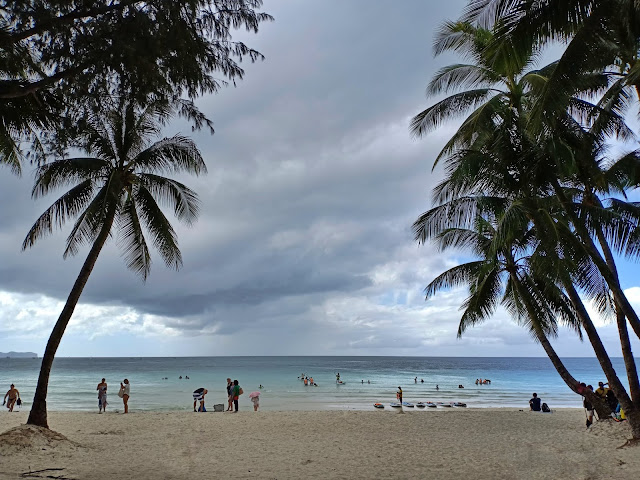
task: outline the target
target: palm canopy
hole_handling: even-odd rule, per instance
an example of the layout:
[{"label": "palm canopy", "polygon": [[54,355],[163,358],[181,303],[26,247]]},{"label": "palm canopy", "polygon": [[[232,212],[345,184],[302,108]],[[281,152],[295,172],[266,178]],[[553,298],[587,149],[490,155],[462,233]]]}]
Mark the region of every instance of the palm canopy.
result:
[{"label": "palm canopy", "polygon": [[64,256],[75,255],[82,244],[93,243],[104,229],[110,230],[114,221],[119,231],[119,244],[128,267],[145,280],[150,272],[151,259],[145,231],[167,266],[178,268],[183,264],[174,229],[162,210],[160,205],[170,207],[178,220],[190,224],[196,219],[199,209],[199,201],[195,192],[176,180],[163,176],[163,174],[184,172],[196,175],[206,172],[206,166],[194,142],[185,137],[178,135],[151,143],[148,138],[160,135],[161,126],[173,113],[166,103],[156,103],[141,109],[122,97],[116,106],[100,115],[96,114],[88,118],[83,126],[83,133],[77,144],[88,156],[63,159],[38,167],[32,194],[35,199],[56,189],[71,186],[69,190],[56,200],[35,222],[23,242],[23,249],[30,247],[41,237],[52,232],[54,226],[60,227],[71,218],[77,218],[67,239]]},{"label": "palm canopy", "polygon": [[468,328],[482,322],[492,315],[499,304],[503,305],[516,321],[527,328],[538,342],[557,334],[557,320],[560,319],[580,334],[580,325],[566,296],[553,280],[537,276],[537,265],[543,262],[545,255],[538,250],[539,242],[527,218],[507,211],[495,216],[495,207],[509,203],[479,197],[475,198],[477,209],[473,219],[451,214],[460,206],[449,204],[441,205],[427,212],[414,223],[414,232],[417,240],[422,243],[428,238],[434,238],[441,249],[460,248],[470,250],[478,259],[452,268],[437,276],[424,290],[428,299],[440,290],[458,286],[468,286],[469,295],[461,307],[463,311],[458,329],[458,337]]}]

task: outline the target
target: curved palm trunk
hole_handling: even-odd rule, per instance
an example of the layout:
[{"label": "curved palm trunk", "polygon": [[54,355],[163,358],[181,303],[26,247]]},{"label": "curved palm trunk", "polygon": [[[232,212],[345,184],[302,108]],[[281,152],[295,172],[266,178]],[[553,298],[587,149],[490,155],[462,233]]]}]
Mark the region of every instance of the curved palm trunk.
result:
[{"label": "curved palm trunk", "polygon": [[583,221],[578,217],[570,206],[570,203],[563,191],[557,180],[554,180],[553,185],[554,190],[559,199],[564,211],[565,211],[571,220],[587,251],[612,292],[615,302],[623,312],[639,339],[640,337],[640,320],[635,311],[629,302],[620,285],[618,277],[611,270],[600,254]]},{"label": "curved palm trunk", "polygon": [[[620,307],[616,304],[616,316],[618,331],[621,342],[621,347],[630,388],[630,395],[636,409],[640,409],[640,381],[638,376],[637,367],[633,356],[631,344],[629,337],[626,319],[624,314]],[[599,224],[596,229],[596,234],[605,257],[606,262],[613,275],[618,279],[618,272],[613,255]],[[596,196],[595,200],[598,206],[602,207],[602,205]]]},{"label": "curved palm trunk", "polygon": [[107,213],[107,218],[86,259],[74,284],[63,309],[50,335],[42,361],[37,385],[31,410],[26,424],[48,428],[46,400],[50,373],[54,357],[63,335],[99,255],[109,235],[115,216],[115,205],[112,205]]},{"label": "curved palm trunk", "polygon": [[[603,371],[611,388],[625,411],[633,409],[632,401],[617,374],[613,366],[610,358],[588,313],[573,284],[569,281],[565,281],[564,285],[574,308],[588,337]],[[610,412],[608,405],[606,409]],[[600,411],[597,415],[601,416]]]},{"label": "curved palm trunk", "polygon": [[536,310],[529,300],[528,296],[524,292],[519,278],[515,272],[509,272],[512,281],[525,306],[531,322],[536,337],[542,346],[560,376],[570,389],[579,395],[583,395],[583,391],[580,387],[580,383],[572,376],[559,357],[553,348],[541,327],[537,319]]}]

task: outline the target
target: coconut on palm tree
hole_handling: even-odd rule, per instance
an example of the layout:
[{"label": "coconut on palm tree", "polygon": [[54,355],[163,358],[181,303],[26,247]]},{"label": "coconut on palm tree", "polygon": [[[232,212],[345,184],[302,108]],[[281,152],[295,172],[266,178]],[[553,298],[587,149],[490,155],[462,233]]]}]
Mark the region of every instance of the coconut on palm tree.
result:
[{"label": "coconut on palm tree", "polygon": [[64,257],[77,254],[81,246],[86,243],[92,246],[50,336],[43,358],[32,408],[27,423],[48,428],[46,402],[49,377],[54,357],[65,330],[102,249],[114,230],[118,231],[119,241],[128,268],[146,280],[151,268],[150,242],[168,267],[179,268],[183,262],[175,231],[159,205],[167,205],[179,221],[190,224],[198,217],[199,203],[196,193],[181,183],[162,174],[184,172],[196,175],[206,173],[206,166],[194,142],[185,137],[178,135],[152,142],[160,133],[161,128],[173,112],[165,102],[155,102],[141,109],[121,96],[113,107],[88,118],[76,143],[86,153],[87,157],[65,158],[38,167],[32,194],[37,198],[61,187],[72,186],[40,216],[28,233],[22,248],[32,247],[37,240],[72,218],[77,218],[67,239]]}]

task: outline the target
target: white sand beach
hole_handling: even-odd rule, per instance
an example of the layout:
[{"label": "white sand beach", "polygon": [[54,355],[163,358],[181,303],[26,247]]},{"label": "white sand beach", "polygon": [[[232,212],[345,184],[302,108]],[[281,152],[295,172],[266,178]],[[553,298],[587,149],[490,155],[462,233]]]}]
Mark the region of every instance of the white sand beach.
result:
[{"label": "white sand beach", "polygon": [[[629,426],[611,421],[596,423],[588,432],[584,425],[584,411],[577,409],[564,409],[545,414],[515,409],[466,409],[421,411],[406,409],[402,415],[387,408],[383,411],[253,412],[199,414],[191,412],[108,414],[63,412],[50,412],[49,426],[67,438],[45,440],[40,434],[30,439],[24,429],[0,436],[0,479],[25,478],[25,473],[53,469],[33,474],[27,478],[104,479],[191,479],[195,478],[284,479],[425,479],[638,479],[640,470],[640,446],[620,448],[630,436]],[[26,422],[28,411],[10,414],[3,411],[0,417],[0,433]]]}]

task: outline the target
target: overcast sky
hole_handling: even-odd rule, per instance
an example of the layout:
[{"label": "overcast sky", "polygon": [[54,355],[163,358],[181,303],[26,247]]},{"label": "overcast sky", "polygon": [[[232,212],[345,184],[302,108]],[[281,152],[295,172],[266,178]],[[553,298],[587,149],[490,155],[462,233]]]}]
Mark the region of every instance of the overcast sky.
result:
[{"label": "overcast sky", "polygon": [[[429,245],[419,247],[412,239],[411,223],[430,206],[430,192],[440,175],[431,171],[432,160],[456,125],[445,128],[419,141],[410,138],[409,119],[433,101],[425,98],[425,87],[435,70],[456,60],[451,56],[433,58],[431,46],[435,28],[445,19],[457,17],[466,1],[390,0],[265,1],[265,9],[276,21],[262,26],[259,34],[239,36],[266,56],[266,61],[247,65],[245,79],[213,96],[201,98],[197,104],[215,123],[216,133],[196,132],[180,121],[169,126],[167,134],[184,133],[194,137],[208,165],[208,176],[184,179],[202,198],[201,218],[191,229],[176,224],[185,266],[178,272],[166,269],[157,255],[146,284],[127,269],[114,241],[110,241],[99,258],[57,353],[62,356],[297,355],[544,356],[542,348],[503,312],[457,339],[456,331],[465,291],[445,292],[425,303],[423,289],[436,275],[460,262],[455,252],[441,253]],[[34,175],[28,165],[21,180],[0,167],[0,351],[32,351],[42,355],[49,334],[89,249],[85,248],[73,259],[62,260],[67,228],[41,240],[35,247],[22,253],[21,243],[33,222],[57,196],[34,201],[29,197]],[[563,356],[592,356],[589,344],[582,344],[567,330],[554,343]],[[630,273],[635,266],[622,266],[623,286],[640,309],[640,281]],[[619,356],[612,324],[600,328],[613,356]]]}]

